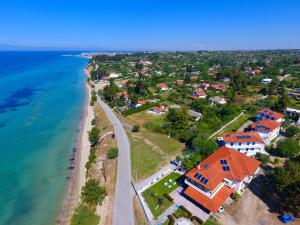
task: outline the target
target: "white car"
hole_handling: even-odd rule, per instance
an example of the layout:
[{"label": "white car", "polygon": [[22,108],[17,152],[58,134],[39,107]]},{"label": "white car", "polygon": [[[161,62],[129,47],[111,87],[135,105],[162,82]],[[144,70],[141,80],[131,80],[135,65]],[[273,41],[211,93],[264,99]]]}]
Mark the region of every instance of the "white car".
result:
[{"label": "white car", "polygon": [[224,210],[223,206],[221,206],[218,210],[219,213],[222,213]]}]

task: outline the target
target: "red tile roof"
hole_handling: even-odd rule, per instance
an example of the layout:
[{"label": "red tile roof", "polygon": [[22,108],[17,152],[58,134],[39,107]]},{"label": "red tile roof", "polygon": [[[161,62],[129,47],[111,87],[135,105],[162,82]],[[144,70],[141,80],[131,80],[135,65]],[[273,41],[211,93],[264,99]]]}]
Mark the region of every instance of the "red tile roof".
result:
[{"label": "red tile roof", "polygon": [[272,117],[276,119],[279,119],[284,117],[284,115],[277,112],[273,111],[269,109],[260,109],[259,112],[265,115],[269,115],[267,116]]},{"label": "red tile roof", "polygon": [[200,193],[196,190],[191,187],[189,187],[184,191],[184,195],[185,194],[203,206],[213,212],[217,212],[220,207],[226,200],[230,195],[230,194],[234,192],[234,190],[226,186],[223,186],[221,190],[218,191],[212,199],[211,199]]},{"label": "red tile roof", "polygon": [[270,132],[271,132],[277,128],[281,126],[281,123],[276,121],[263,119],[264,120],[261,120],[251,126],[252,129],[259,130],[266,130],[263,128],[268,128]]},{"label": "red tile roof", "polygon": [[161,89],[165,88],[169,88],[168,87],[166,84],[162,83],[159,83],[155,85],[157,86],[156,87]]},{"label": "red tile roof", "polygon": [[258,133],[254,132],[227,132],[229,133],[224,133],[223,132],[222,137],[225,142],[236,142],[240,143],[251,142],[256,142],[263,143],[263,141],[261,137],[260,137]]},{"label": "red tile roof", "polygon": [[[229,180],[239,181],[243,180],[246,176],[250,176],[254,174],[254,172],[259,168],[260,162],[254,158],[249,157],[239,152],[229,148],[222,146],[216,151],[210,155],[197,166],[192,169],[186,173],[186,177],[187,177],[206,188],[212,191],[226,178],[231,179]],[[194,177],[197,173],[203,175],[201,176],[205,178],[209,181],[205,184],[199,181],[200,180]],[[227,166],[231,169],[228,171],[224,171],[222,166]],[[226,165],[222,165],[220,160],[226,160]]]}]

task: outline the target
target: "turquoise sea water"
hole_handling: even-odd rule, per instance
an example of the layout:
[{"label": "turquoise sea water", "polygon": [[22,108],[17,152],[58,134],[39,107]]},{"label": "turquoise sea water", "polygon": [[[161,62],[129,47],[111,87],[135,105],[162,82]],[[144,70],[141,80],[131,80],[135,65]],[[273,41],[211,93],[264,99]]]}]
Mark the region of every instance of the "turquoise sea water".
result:
[{"label": "turquoise sea water", "polygon": [[75,142],[79,121],[82,116],[85,97],[85,78],[83,69],[88,60],[77,57],[62,57],[63,52],[0,52],[0,177],[0,225],[46,225],[53,224],[61,206],[67,185],[67,178],[69,174],[70,159]]}]

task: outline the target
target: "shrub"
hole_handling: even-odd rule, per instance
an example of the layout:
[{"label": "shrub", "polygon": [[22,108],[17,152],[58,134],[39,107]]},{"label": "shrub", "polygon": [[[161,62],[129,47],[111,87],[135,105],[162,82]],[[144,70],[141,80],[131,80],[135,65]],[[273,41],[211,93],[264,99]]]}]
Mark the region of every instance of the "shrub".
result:
[{"label": "shrub", "polygon": [[94,106],[94,101],[91,100],[90,102],[90,106]]},{"label": "shrub", "polygon": [[235,201],[239,201],[237,200],[241,199],[241,195],[235,192],[234,192],[231,197],[233,197],[231,198]]},{"label": "shrub", "polygon": [[168,219],[170,220],[169,225],[174,225],[175,224],[175,220],[173,216],[172,215],[168,215]]},{"label": "shrub", "polygon": [[118,155],[118,148],[110,148],[107,153],[108,160],[109,159],[113,159],[117,157]]},{"label": "shrub", "polygon": [[182,217],[186,218],[190,218],[192,215],[185,207],[181,206],[173,213],[173,215],[176,219],[177,217],[177,219]]},{"label": "shrub", "polygon": [[189,219],[194,223],[197,222],[199,224],[203,224],[203,222],[199,217],[193,216]]},{"label": "shrub", "polygon": [[166,193],[162,195],[164,196],[164,197],[171,202],[173,202],[173,198],[168,194]]},{"label": "shrub", "polygon": [[100,217],[94,213],[96,211],[82,204],[79,204],[75,209],[71,219],[71,225],[98,225],[99,223]]},{"label": "shrub", "polygon": [[96,157],[95,150],[93,149],[91,149],[88,162],[87,162],[85,166],[87,170],[89,170],[94,162],[96,162]]},{"label": "shrub", "polygon": [[91,122],[91,124],[93,127],[96,123],[96,119],[94,117]]},{"label": "shrub", "polygon": [[300,129],[299,128],[294,126],[291,126],[287,128],[285,134],[287,137],[292,137],[299,133]]},{"label": "shrub", "polygon": [[263,164],[261,165],[266,165],[269,161],[270,163],[270,157],[268,155],[260,153],[256,153],[255,157]]},{"label": "shrub", "polygon": [[100,136],[100,130],[98,128],[94,127],[89,132],[88,134],[89,138],[89,139],[91,146],[93,146],[97,144],[98,144],[98,143]]},{"label": "shrub", "polygon": [[98,181],[95,179],[91,179],[86,182],[84,187],[83,188],[81,194],[82,201],[88,204],[93,205],[101,204],[104,199],[106,195],[106,191],[104,187],[100,186],[99,181]]},{"label": "shrub", "polygon": [[132,132],[139,132],[140,126],[138,125],[134,125],[132,129]]},{"label": "shrub", "polygon": [[280,163],[278,162],[280,162],[278,158],[275,158],[273,163],[276,165]]}]

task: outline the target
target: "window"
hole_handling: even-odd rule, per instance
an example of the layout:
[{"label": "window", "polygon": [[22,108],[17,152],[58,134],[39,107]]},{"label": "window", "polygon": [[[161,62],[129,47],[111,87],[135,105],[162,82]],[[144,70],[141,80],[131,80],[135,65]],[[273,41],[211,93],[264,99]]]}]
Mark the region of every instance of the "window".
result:
[{"label": "window", "polygon": [[227,165],[227,161],[225,160],[220,160],[221,165]]},{"label": "window", "polygon": [[250,142],[248,142],[247,145],[250,145]]},{"label": "window", "polygon": [[254,142],[251,144],[255,145],[255,142]]},{"label": "window", "polygon": [[231,146],[233,146],[233,142],[231,142]]},{"label": "window", "polygon": [[241,143],[239,143],[239,146],[241,146]]}]

